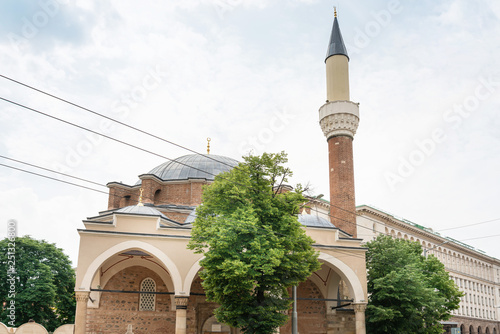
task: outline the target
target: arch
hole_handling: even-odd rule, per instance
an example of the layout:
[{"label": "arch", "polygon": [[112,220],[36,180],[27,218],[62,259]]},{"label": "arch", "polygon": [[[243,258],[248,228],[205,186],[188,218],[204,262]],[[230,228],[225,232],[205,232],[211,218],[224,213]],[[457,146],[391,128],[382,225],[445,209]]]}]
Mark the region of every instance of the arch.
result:
[{"label": "arch", "polygon": [[474,328],[471,324],[469,327],[469,332],[470,334],[474,333]]},{"label": "arch", "polygon": [[[333,256],[320,252],[318,259],[323,261],[337,269],[338,269],[337,273],[349,286],[354,295],[355,302],[365,302],[365,298],[364,291],[362,285],[354,271],[343,262],[339,260]],[[192,284],[198,273],[201,268],[199,262],[204,258],[201,258],[193,264],[185,278],[183,289],[182,291],[189,295]]]},{"label": "arch", "polygon": [[130,205],[131,200],[131,196],[130,195],[127,195],[123,196],[120,200],[119,207],[122,208],[127,206]]},{"label": "arch", "polygon": [[161,189],[157,189],[154,194],[153,197],[153,202],[155,205],[160,204],[160,199],[162,191]]},{"label": "arch", "polygon": [[18,334],[30,334],[34,333],[39,334],[48,334],[48,332],[45,328],[45,327],[40,324],[33,322],[29,322],[22,325],[17,329],[15,333]]},{"label": "arch", "polygon": [[202,257],[192,265],[185,278],[184,283],[183,289],[182,291],[186,293],[188,296],[190,293],[191,287],[198,273],[202,266],[198,263],[205,257]]},{"label": "arch", "polygon": [[7,334],[9,333],[8,328],[6,325],[0,322],[0,334]]},{"label": "arch", "polygon": [[479,326],[478,325],[477,334],[483,334],[482,329],[482,328],[483,327]]},{"label": "arch", "polygon": [[182,281],[180,274],[175,264],[167,255],[157,248],[145,242],[134,240],[129,240],[116,245],[106,250],[94,259],[87,269],[78,290],[90,291],[91,283],[97,271],[107,259],[116,254],[131,249],[140,249],[145,251],[158,258],[168,271],[172,279],[172,280],[176,294],[181,291]]},{"label": "arch", "polygon": [[352,269],[343,262],[331,255],[320,252],[318,259],[322,260],[326,263],[331,265],[334,268],[339,269],[336,271],[346,283],[353,293],[354,297],[354,303],[362,303],[366,302],[366,298],[364,292],[363,287],[356,274]]},{"label": "arch", "polygon": [[[141,293],[139,297],[139,311],[156,311],[156,294],[149,294]],[[149,292],[156,292],[156,282],[150,277],[146,277],[148,278],[143,279],[140,285],[140,291]]]},{"label": "arch", "polygon": [[485,334],[490,334],[490,332],[489,327],[486,327]]},{"label": "arch", "polygon": [[174,291],[174,287],[171,278],[168,273],[163,270],[159,271],[157,267],[157,264],[149,261],[141,261],[133,259],[130,261],[124,261],[119,263],[115,265],[107,271],[101,277],[100,285],[105,286],[112,277],[117,273],[129,267],[136,266],[140,266],[149,269],[157,274],[162,280],[165,285],[169,291]]},{"label": "arch", "polygon": [[74,332],[74,325],[72,324],[67,324],[59,327],[54,331],[54,334],[73,334]]}]

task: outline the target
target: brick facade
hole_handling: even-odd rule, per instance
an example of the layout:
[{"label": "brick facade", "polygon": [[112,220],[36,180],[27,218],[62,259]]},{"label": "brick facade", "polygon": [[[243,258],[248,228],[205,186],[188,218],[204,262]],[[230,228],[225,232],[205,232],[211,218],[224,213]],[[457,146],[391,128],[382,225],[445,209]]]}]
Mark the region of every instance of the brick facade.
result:
[{"label": "brick facade", "polygon": [[329,161],[330,197],[330,210],[331,220],[334,225],[339,228],[355,237],[357,236],[356,225],[355,202],[354,177],[353,156],[353,151],[352,138],[347,136],[336,136],[328,139]]},{"label": "brick facade", "polygon": [[[131,293],[122,293],[102,292],[99,308],[91,308],[87,309],[87,324],[86,332],[94,334],[108,334],[125,333],[127,329],[127,324],[132,324],[134,334],[167,333],[171,333],[175,332],[175,323],[176,317],[175,310],[171,310],[171,295],[156,295],[155,311],[139,311],[139,294]],[[112,277],[103,289],[108,290],[139,291],[142,280],[148,277],[152,278],[156,284],[156,291],[161,292],[167,292],[167,289],[160,277],[154,272],[146,268],[138,266],[133,266],[125,269],[119,272]]]},{"label": "brick facade", "polygon": [[116,209],[131,205],[136,205],[139,201],[140,191],[141,187],[143,191],[142,198],[143,204],[149,204],[157,206],[166,205],[174,205],[197,206],[201,204],[202,192],[202,187],[209,183],[205,181],[200,182],[196,181],[186,181],[181,183],[177,182],[163,182],[153,178],[142,180],[142,186],[131,187],[114,183],[108,185],[109,191],[108,210]]}]

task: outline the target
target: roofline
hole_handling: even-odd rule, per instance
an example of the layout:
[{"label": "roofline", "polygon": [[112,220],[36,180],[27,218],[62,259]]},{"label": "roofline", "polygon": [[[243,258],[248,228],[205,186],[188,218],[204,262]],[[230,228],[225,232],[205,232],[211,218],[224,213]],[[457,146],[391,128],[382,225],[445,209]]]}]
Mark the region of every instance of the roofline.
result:
[{"label": "roofline", "polygon": [[466,251],[471,252],[477,256],[481,256],[489,258],[493,260],[499,261],[499,259],[489,255],[485,252],[481,250],[457,240],[450,237],[444,236],[437,232],[434,232],[432,229],[419,224],[414,223],[404,218],[402,218],[372,206],[363,204],[356,206],[356,211],[364,211],[371,214],[390,221],[394,223],[399,224],[405,227],[410,227],[414,229],[417,234],[427,235],[425,236],[431,237],[441,242],[448,241],[447,245],[452,245]]}]

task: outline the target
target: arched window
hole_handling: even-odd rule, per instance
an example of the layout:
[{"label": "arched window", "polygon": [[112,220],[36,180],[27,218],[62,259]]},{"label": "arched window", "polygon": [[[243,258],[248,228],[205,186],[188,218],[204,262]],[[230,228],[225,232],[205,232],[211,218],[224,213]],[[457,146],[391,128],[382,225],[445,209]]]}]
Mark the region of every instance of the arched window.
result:
[{"label": "arched window", "polygon": [[[155,309],[155,304],[156,294],[154,294],[140,293],[139,311],[154,311]],[[143,292],[156,292],[156,285],[155,281],[151,278],[145,278],[141,283],[140,287],[140,291]]]},{"label": "arched window", "polygon": [[161,189],[158,189],[154,194],[154,204],[157,205],[161,204],[160,201],[161,193]]}]

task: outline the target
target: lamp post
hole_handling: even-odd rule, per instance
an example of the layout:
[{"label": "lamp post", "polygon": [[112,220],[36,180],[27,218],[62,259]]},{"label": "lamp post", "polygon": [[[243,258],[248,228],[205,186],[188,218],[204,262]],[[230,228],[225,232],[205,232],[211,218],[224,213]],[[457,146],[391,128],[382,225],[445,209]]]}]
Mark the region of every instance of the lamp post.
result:
[{"label": "lamp post", "polygon": [[292,334],[296,334],[298,333],[297,330],[297,286],[293,286],[292,288],[293,300],[292,320]]}]

